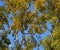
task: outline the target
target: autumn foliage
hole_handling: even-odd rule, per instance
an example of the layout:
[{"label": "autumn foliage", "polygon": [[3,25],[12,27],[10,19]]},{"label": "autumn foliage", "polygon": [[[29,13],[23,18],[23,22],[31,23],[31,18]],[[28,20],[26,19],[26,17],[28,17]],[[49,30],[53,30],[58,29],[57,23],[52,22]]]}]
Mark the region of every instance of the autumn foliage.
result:
[{"label": "autumn foliage", "polygon": [[[7,38],[8,34],[12,34],[13,35],[11,36],[16,38],[14,39],[13,40],[15,44],[14,43],[15,47],[15,50],[33,50],[34,47],[38,46],[37,49],[38,47],[38,50],[39,50],[39,45],[40,47],[42,45],[44,48],[44,50],[60,50],[60,33],[59,35],[60,31],[60,0],[4,0],[0,1],[3,2],[3,6],[0,6],[0,30],[4,31],[2,33],[1,31],[0,39],[1,37],[0,42],[1,45],[0,46],[1,49],[0,50],[8,50],[8,46],[12,45],[11,44],[11,41]],[[50,33],[51,34],[42,40],[37,40],[40,42],[38,45],[35,38],[34,37],[35,34],[39,34],[40,35],[47,31],[47,29]],[[18,40],[18,32],[21,32],[22,36],[22,39],[20,43],[19,41],[20,37]],[[50,23],[51,25],[51,29],[49,30],[46,24],[46,23]],[[6,30],[6,27],[5,29],[4,24],[6,24],[8,28],[8,30]],[[23,31],[27,30],[29,32],[26,33]],[[30,7],[31,9],[33,5],[33,10],[30,9]],[[14,50],[13,45],[11,48]],[[12,22],[11,23],[11,24],[8,23]],[[28,36],[29,34],[30,36],[31,37]],[[9,16],[10,14],[10,18]],[[26,36],[27,34],[27,38]],[[23,46],[25,47],[22,47]]]}]

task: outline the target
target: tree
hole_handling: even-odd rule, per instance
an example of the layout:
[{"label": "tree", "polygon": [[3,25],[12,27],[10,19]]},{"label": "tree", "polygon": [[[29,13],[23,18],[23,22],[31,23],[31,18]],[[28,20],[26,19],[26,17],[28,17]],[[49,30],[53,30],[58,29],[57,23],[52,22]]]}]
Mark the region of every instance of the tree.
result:
[{"label": "tree", "polygon": [[55,26],[54,30],[50,36],[45,38],[44,40],[41,40],[41,44],[44,46],[45,50],[59,50],[60,49],[59,45],[60,47],[60,33],[59,35],[60,31],[59,32],[60,28],[60,23],[57,23],[56,28]]},{"label": "tree", "polygon": [[[54,43],[56,39],[58,43],[59,41],[59,36],[58,38],[59,34],[59,31],[60,29],[58,29],[60,26],[59,27],[60,21],[60,10],[59,12],[60,8],[60,0],[2,0],[2,1],[4,5],[0,7],[0,11],[1,9],[0,14],[0,29],[5,31],[3,33],[1,36],[2,41],[0,42],[5,41],[3,43],[7,45],[4,45],[8,47],[9,44],[10,46],[10,41],[7,37],[8,34],[12,34],[13,38],[14,37],[16,38],[14,39],[16,48],[15,50],[33,50],[34,47],[38,46],[39,48],[40,44],[37,44],[36,39],[35,40],[34,36],[36,33],[40,35],[41,34],[45,32],[46,32],[46,30],[50,31],[51,35],[50,37],[52,39],[49,39],[49,37],[47,37],[48,41],[48,42],[42,42],[45,43],[43,44],[48,43],[47,46],[49,47],[47,47],[44,45],[42,46],[46,47],[46,50],[49,50],[47,49],[51,50],[51,46],[53,49],[53,50],[57,50],[55,49],[60,50],[58,48],[60,47],[58,46],[53,46],[56,44],[57,45],[57,43]],[[20,31],[22,35],[22,39],[20,43],[18,37],[18,32]],[[51,30],[48,30],[46,23],[51,23],[52,25],[52,26]],[[9,25],[9,20],[8,21],[9,15],[10,14],[13,16],[9,18],[11,19],[10,20],[12,20],[12,25]],[[6,31],[3,25],[6,24],[8,26],[8,30]],[[33,4],[34,8],[33,10],[29,10]],[[29,32],[27,33],[23,32],[26,30]],[[39,17],[38,13],[42,13],[41,14]],[[30,37],[28,35],[29,33]],[[50,43],[50,40],[52,42]],[[53,45],[49,45],[51,44],[52,44]],[[26,36],[27,34],[27,38]],[[57,34],[57,38],[56,36]],[[44,41],[46,41],[45,39]],[[23,46],[25,47],[22,47]]]}]

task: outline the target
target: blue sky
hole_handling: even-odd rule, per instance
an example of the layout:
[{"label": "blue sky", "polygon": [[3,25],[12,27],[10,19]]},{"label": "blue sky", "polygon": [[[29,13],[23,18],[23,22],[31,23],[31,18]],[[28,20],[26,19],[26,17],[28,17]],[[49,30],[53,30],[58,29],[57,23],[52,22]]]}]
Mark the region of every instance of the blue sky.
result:
[{"label": "blue sky", "polygon": [[[41,37],[41,39],[43,39],[51,33],[47,30],[45,33],[40,35]],[[14,37],[13,39],[12,34],[8,34],[8,38],[9,38],[13,47],[14,47],[14,42],[13,41]],[[9,14],[9,19],[8,17],[9,25],[11,25],[12,21],[11,22],[10,17],[13,15]],[[46,23],[49,30],[50,30],[51,26],[51,24],[50,23]],[[21,34],[21,32],[18,33],[18,38],[21,38],[22,35]],[[29,10],[33,10],[34,8],[32,4]],[[6,29],[7,31],[8,29],[8,28],[6,24],[4,24],[4,26]],[[44,50],[45,49],[41,46],[40,45],[40,50]],[[3,2],[1,2],[1,0],[0,1],[0,6],[3,6]],[[35,38],[39,44],[38,38],[36,36]],[[35,50],[37,50],[37,48],[32,49]],[[40,15],[41,15],[41,13],[37,14]],[[35,35],[38,36],[38,34]],[[19,36],[20,34],[21,36]],[[26,32],[27,32],[27,31],[26,30]]]},{"label": "blue sky", "polygon": [[0,1],[0,6],[3,6],[3,2]]}]

